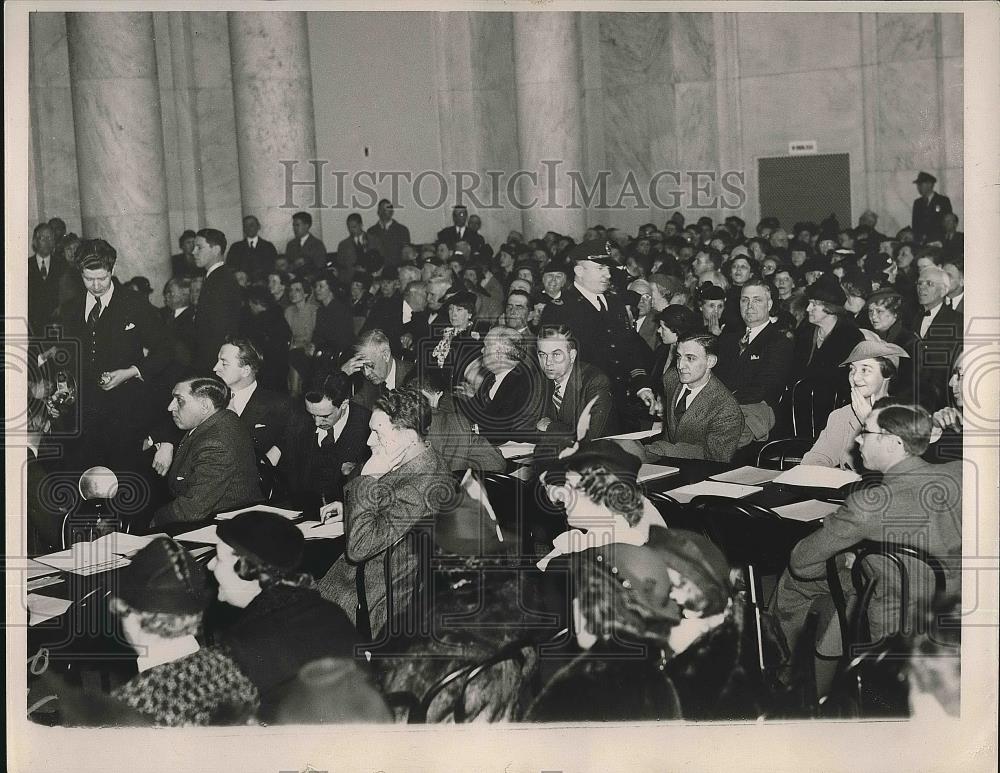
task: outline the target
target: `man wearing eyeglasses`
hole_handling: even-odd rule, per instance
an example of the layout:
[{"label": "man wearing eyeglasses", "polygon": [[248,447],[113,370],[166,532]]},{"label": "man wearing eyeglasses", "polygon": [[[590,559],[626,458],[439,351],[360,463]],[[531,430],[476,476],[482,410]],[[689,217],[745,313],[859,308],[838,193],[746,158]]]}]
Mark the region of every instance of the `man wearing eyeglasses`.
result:
[{"label": "man wearing eyeglasses", "polygon": [[[945,563],[946,593],[959,593],[961,577],[958,562],[961,552],[962,461],[933,465],[920,459],[929,444],[933,423],[930,414],[920,406],[895,404],[890,397],[877,402],[868,416],[858,441],[865,468],[884,474],[880,483],[849,492],[843,506],[825,519],[821,528],[798,543],[791,553],[789,567],[781,577],[773,606],[790,651],[795,651],[808,614],[813,608],[821,614],[816,645],[818,686],[823,689],[841,653],[841,639],[826,577],[826,561],[835,556],[845,594],[851,609],[854,588],[849,575],[855,548],[861,541],[892,542],[921,547]],[[898,629],[901,584],[899,572],[880,560],[866,562],[865,573],[880,578],[867,613],[872,640],[877,642]],[[909,569],[911,603],[930,601],[931,577],[924,564],[903,558]],[[922,615],[914,608],[907,617],[913,626],[922,625]]]},{"label": "man wearing eyeglasses", "polygon": [[539,431],[553,433],[575,433],[580,416],[591,400],[596,399],[591,411],[589,438],[597,438],[617,432],[617,423],[609,378],[596,367],[578,359],[577,345],[569,329],[564,326],[548,326],[540,331],[537,343],[537,358],[546,382],[542,416],[536,425]]},{"label": "man wearing eyeglasses", "polygon": [[715,372],[740,405],[746,420],[741,445],[751,441],[765,439],[775,424],[775,413],[781,395],[790,379],[794,348],[794,339],[791,333],[779,326],[770,315],[773,304],[769,288],[763,280],[752,278],[743,285],[740,294],[740,313],[743,325],[727,324],[719,338],[719,362]]}]

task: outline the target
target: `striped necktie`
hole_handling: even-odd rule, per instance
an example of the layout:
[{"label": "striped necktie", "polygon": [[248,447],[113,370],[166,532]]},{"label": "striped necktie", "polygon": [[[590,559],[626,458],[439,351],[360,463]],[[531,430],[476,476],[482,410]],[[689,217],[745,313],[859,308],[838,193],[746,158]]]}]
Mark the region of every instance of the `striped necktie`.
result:
[{"label": "striped necktie", "polygon": [[562,393],[562,384],[556,383],[552,397],[552,401],[555,407],[557,415],[560,412],[563,400]]}]

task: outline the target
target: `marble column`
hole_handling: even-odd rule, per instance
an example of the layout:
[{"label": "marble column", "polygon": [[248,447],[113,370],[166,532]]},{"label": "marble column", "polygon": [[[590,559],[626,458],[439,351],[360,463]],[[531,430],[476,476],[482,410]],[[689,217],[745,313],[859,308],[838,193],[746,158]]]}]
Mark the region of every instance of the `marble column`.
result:
[{"label": "marble column", "polygon": [[294,181],[312,181],[316,176],[316,169],[311,162],[317,158],[306,12],[229,12],[229,26],[240,182],[244,212],[255,215],[262,225],[262,236],[275,243],[280,254],[291,237],[291,215],[300,209],[313,214],[313,235],[322,237],[318,210],[325,201],[333,201],[335,181],[328,166],[319,171],[323,189],[320,196],[313,187],[295,186],[289,200],[284,161],[295,162]]},{"label": "marble column", "polygon": [[164,150],[151,13],[70,13],[66,14],[83,236],[105,238],[118,252],[117,274],[123,281],[136,275],[146,276],[157,290],[169,277],[170,238],[168,229]]},{"label": "marble column", "polygon": [[[513,13],[515,77],[517,93],[518,144],[522,170],[538,173],[537,184],[526,177],[521,177],[519,201],[523,204],[537,198],[537,204],[523,211],[523,228],[526,239],[540,237],[549,229],[580,239],[586,228],[586,211],[580,206],[571,208],[571,181],[567,172],[584,170],[582,77],[579,47],[578,14],[566,12]],[[543,161],[560,163],[546,166]]]}]

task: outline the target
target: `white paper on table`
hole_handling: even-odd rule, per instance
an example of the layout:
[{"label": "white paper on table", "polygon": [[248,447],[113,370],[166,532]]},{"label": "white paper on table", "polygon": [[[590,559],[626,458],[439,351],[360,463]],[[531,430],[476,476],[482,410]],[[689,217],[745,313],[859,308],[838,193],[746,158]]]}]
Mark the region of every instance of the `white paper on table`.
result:
[{"label": "white paper on table", "polygon": [[773,483],[836,489],[853,482],[860,481],[861,477],[857,473],[837,468],[814,465],[804,465],[800,464],[782,473],[773,479]]},{"label": "white paper on table", "polygon": [[219,540],[217,533],[217,528],[215,524],[210,524],[193,531],[177,535],[174,539],[181,541],[213,544],[217,544]]},{"label": "white paper on table", "polygon": [[57,574],[51,574],[53,575],[41,576],[28,580],[26,586],[28,591],[34,591],[42,588],[61,583],[64,581],[63,577]]},{"label": "white paper on table", "polygon": [[602,439],[623,440],[639,440],[660,435],[662,432],[662,425],[656,422],[651,429],[627,433],[606,436]]},{"label": "white paper on table", "polygon": [[782,474],[780,470],[771,470],[748,465],[729,471],[715,475],[710,476],[710,480],[745,485],[757,485],[768,482],[773,480]]},{"label": "white paper on table", "polygon": [[806,501],[773,508],[774,512],[783,518],[806,522],[819,520],[837,511],[841,505],[815,500]]},{"label": "white paper on table", "polygon": [[332,539],[344,536],[345,530],[343,518],[336,520],[330,520],[324,523],[317,521],[307,521],[297,524],[298,527],[303,534],[306,540],[323,539]]},{"label": "white paper on table", "polygon": [[516,457],[529,456],[534,453],[535,444],[529,443],[509,441],[498,446],[497,447],[505,459],[511,459]]},{"label": "white paper on table", "polygon": [[219,520],[227,520],[245,512],[256,511],[276,514],[290,520],[293,520],[302,514],[302,510],[294,510],[266,505],[261,504],[259,505],[253,505],[237,510],[222,513],[218,513],[215,517]]},{"label": "white paper on table", "polygon": [[209,553],[214,551],[215,549],[214,545],[204,545],[197,548],[193,548],[187,551],[194,558],[198,558]]},{"label": "white paper on table", "polygon": [[90,542],[75,543],[70,549],[35,558],[40,563],[61,570],[85,576],[122,567],[128,565],[130,556],[162,534],[150,535],[136,535],[114,532]]},{"label": "white paper on table", "polygon": [[643,463],[639,469],[637,479],[640,483],[668,476],[673,475],[679,472],[679,468],[665,465],[647,464]]},{"label": "white paper on table", "polygon": [[24,570],[26,573],[26,579],[30,581],[35,578],[45,575],[52,574],[55,570],[51,567],[40,563],[32,559],[28,559],[27,566]]},{"label": "white paper on table", "polygon": [[33,594],[27,594],[27,605],[29,613],[29,625],[33,626],[64,614],[73,603],[68,600]]},{"label": "white paper on table", "polygon": [[706,495],[722,496],[732,498],[741,498],[763,490],[758,486],[740,485],[707,480],[684,486],[665,492],[681,503],[687,503],[697,496]]}]

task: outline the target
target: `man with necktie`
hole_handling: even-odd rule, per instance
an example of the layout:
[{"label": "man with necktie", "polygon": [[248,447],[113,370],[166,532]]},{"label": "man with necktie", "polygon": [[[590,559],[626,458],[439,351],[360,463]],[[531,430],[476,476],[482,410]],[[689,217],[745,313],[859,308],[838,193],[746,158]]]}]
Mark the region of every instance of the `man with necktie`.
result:
[{"label": "man with necktie", "polygon": [[456,244],[461,241],[468,243],[473,253],[479,253],[485,245],[485,239],[476,231],[468,226],[468,210],[463,204],[456,204],[453,209],[452,214],[453,225],[440,230],[437,234],[437,242],[447,244],[450,249],[454,250]]},{"label": "man with necktie", "polygon": [[174,452],[167,478],[168,486],[172,501],[157,510],[153,518],[154,528],[177,522],[194,522],[204,520],[217,513],[240,508],[263,501],[252,435],[236,413],[227,409],[231,390],[216,377],[198,378],[181,381],[174,388],[168,409],[177,428],[184,432]]},{"label": "man with necktie", "polygon": [[747,422],[747,434],[742,441],[764,440],[774,425],[778,403],[790,379],[794,349],[794,337],[771,318],[772,298],[766,282],[752,277],[741,288],[739,301],[742,325],[727,324],[718,340],[719,360],[715,373],[740,405]]},{"label": "man with necktie", "polygon": [[335,261],[340,282],[349,287],[357,266],[362,263],[365,253],[368,248],[368,238],[365,233],[362,218],[359,213],[354,212],[348,215],[346,222],[349,235],[339,242]]},{"label": "man with necktie", "polygon": [[939,266],[928,266],[920,271],[916,284],[917,300],[920,305],[911,322],[910,328],[918,334],[920,342],[916,366],[917,402],[931,412],[937,411],[949,404],[948,389],[947,385],[955,359],[961,349],[963,340],[964,316],[953,309],[947,302],[947,295],[951,287],[951,281],[947,272]]},{"label": "man with necktie", "polygon": [[394,206],[387,198],[378,202],[378,221],[367,230],[367,242],[370,249],[374,249],[382,256],[385,266],[398,267],[402,261],[402,251],[404,246],[410,244],[411,240],[410,233],[407,227],[394,219]]},{"label": "man with necktie", "polygon": [[28,318],[30,327],[34,335],[43,335],[45,326],[61,302],[60,292],[61,286],[70,268],[65,259],[54,252],[56,244],[50,224],[42,223],[34,228],[32,244],[34,254],[28,258]]},{"label": "man with necktie", "polygon": [[371,413],[367,408],[352,401],[350,380],[344,373],[336,372],[319,378],[307,387],[304,399],[304,412],[296,412],[281,443],[282,453],[278,468],[288,489],[291,502],[296,508],[317,509],[323,505],[343,500],[343,484],[354,474],[360,471],[372,453],[367,443]]},{"label": "man with necktie", "polygon": [[217,360],[219,350],[228,338],[238,334],[242,311],[242,292],[231,269],[222,262],[226,247],[226,236],[215,228],[200,229],[196,236],[194,256],[196,265],[207,272],[198,300],[195,318],[196,342],[197,346],[193,364],[197,373],[206,374],[211,372]]},{"label": "man with necktie", "polygon": [[139,459],[142,441],[151,418],[149,407],[149,386],[170,364],[172,352],[169,339],[155,309],[137,294],[118,288],[112,280],[118,253],[104,239],[82,241],[78,251],[78,262],[86,293],[65,303],[56,314],[60,337],[55,346],[65,357],[67,371],[73,373],[78,383],[79,435],[67,444],[66,465],[86,467],[101,464],[119,472],[142,469]]},{"label": "man with necktie", "polygon": [[231,244],[226,260],[226,265],[233,271],[244,271],[252,281],[264,278],[273,268],[277,253],[275,246],[260,236],[260,222],[254,215],[247,215],[243,220],[243,227],[244,239]]},{"label": "man with necktie", "polygon": [[713,372],[719,360],[717,339],[710,334],[696,333],[680,341],[677,348],[677,367],[668,371],[664,378],[663,432],[659,438],[645,445],[646,461],[654,461],[660,457],[695,458],[729,462],[737,448],[744,426],[744,416],[737,401]]},{"label": "man with necktie", "polygon": [[606,241],[592,240],[573,247],[568,256],[573,265],[573,284],[561,291],[562,304],[548,303],[542,313],[541,326],[564,325],[569,328],[578,344],[579,357],[605,373],[610,380],[615,404],[619,410],[620,429],[627,432],[641,428],[641,422],[648,419],[647,408],[636,399],[629,401],[628,396],[630,389],[634,394],[645,385],[653,355],[630,322],[624,303],[619,296],[609,292],[612,271],[620,271],[621,267],[611,254],[613,245]]}]

